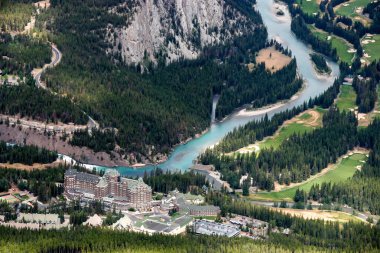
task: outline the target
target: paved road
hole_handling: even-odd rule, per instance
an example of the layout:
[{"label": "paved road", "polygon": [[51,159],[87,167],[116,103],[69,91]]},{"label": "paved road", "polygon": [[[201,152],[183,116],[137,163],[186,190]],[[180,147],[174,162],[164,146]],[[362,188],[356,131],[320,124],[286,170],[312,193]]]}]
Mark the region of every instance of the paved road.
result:
[{"label": "paved road", "polygon": [[52,57],[52,62],[48,64],[44,65],[44,67],[35,75],[36,85],[36,86],[41,88],[46,89],[46,88],[45,84],[41,81],[41,74],[45,72],[47,68],[56,67],[54,66],[58,65],[62,58],[62,54],[54,44],[51,44],[52,52],[53,56]]},{"label": "paved road", "polygon": [[[57,45],[51,44],[52,54],[53,54],[52,59],[52,60],[49,64],[45,64],[43,68],[35,75],[35,80],[36,86],[40,88],[47,89],[46,85],[42,82],[41,77],[41,76],[46,70],[46,69],[55,67],[56,66],[59,64],[62,58],[62,54],[56,46]],[[87,127],[90,129],[94,128],[98,129],[100,125],[85,112],[83,111],[88,117],[89,119],[89,123],[88,121]]]}]

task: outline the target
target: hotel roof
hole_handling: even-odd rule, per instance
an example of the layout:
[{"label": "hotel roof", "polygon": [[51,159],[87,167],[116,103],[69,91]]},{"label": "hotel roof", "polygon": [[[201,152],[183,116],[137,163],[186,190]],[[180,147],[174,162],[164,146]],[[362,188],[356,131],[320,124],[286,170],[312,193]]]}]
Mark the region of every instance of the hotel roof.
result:
[{"label": "hotel roof", "polygon": [[96,175],[91,174],[82,172],[79,172],[75,169],[70,169],[65,172],[65,176],[75,176],[77,180],[94,183],[98,183],[100,179],[100,177]]},{"label": "hotel roof", "polygon": [[120,176],[120,174],[117,170],[113,169],[108,169],[106,170],[104,175],[106,175],[116,177]]},{"label": "hotel roof", "polygon": [[195,232],[199,234],[210,235],[223,236],[232,237],[236,236],[240,234],[240,230],[237,227],[228,225],[221,224],[204,220],[196,220],[194,223],[194,228]]}]

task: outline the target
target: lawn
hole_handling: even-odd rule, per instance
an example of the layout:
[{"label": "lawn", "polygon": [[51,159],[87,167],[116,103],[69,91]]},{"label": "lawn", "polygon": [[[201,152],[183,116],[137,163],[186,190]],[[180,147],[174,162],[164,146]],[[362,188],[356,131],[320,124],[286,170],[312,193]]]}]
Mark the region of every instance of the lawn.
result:
[{"label": "lawn", "polygon": [[322,126],[322,115],[324,114],[325,110],[321,108],[317,107],[315,109],[307,111],[301,115],[296,117],[292,119],[292,121],[282,125],[276,134],[270,137],[266,138],[262,141],[247,146],[238,150],[237,152],[244,153],[250,152],[254,152],[259,153],[259,150],[264,149],[269,149],[271,148],[276,149],[287,139],[294,134],[303,134],[311,131],[317,127]]},{"label": "lawn", "polygon": [[310,14],[318,13],[319,11],[319,5],[317,4],[317,0],[297,0],[297,2],[301,7],[301,8],[305,13]]},{"label": "lawn", "polygon": [[299,118],[301,120],[309,120],[312,116],[312,115],[308,113],[306,113],[302,114]]},{"label": "lawn", "polygon": [[363,48],[365,53],[372,57],[368,58],[368,60],[372,61],[380,59],[380,35],[375,35],[371,38],[365,38],[362,42],[366,40],[370,41],[374,40],[376,42],[369,42],[368,44],[364,44],[362,43]]},{"label": "lawn", "polygon": [[[354,47],[348,42],[342,38],[338,37],[334,35],[330,35],[331,37],[330,41],[331,41],[333,49],[334,48],[336,48],[338,56],[339,57],[341,61],[351,64],[353,58],[355,53],[350,53],[347,51]],[[313,33],[314,35],[323,40],[327,40],[329,35],[327,32],[317,29],[313,26],[310,25],[309,27]]]},{"label": "lawn", "polygon": [[292,135],[295,134],[302,134],[308,132],[310,132],[314,129],[310,126],[304,125],[305,124],[296,123],[293,123],[281,128],[278,135],[274,137],[269,138],[259,144],[260,149],[267,149],[272,148],[277,149],[281,144],[282,143]]},{"label": "lawn", "polygon": [[357,12],[356,14],[356,9],[360,7],[361,8],[363,8],[373,1],[374,0],[352,0],[349,2],[347,2],[340,5],[336,8],[335,13],[342,16],[347,16],[351,18],[360,17],[361,17]]},{"label": "lawn", "polygon": [[320,184],[320,185],[324,182],[332,182],[332,183],[344,181],[350,177],[352,177],[356,170],[356,166],[364,164],[360,161],[366,160],[366,155],[362,154],[353,154],[353,155],[343,159],[340,163],[336,165],[333,169],[321,176],[308,181],[298,186],[289,188],[279,192],[265,192],[251,195],[250,198],[258,200],[268,200],[277,201],[286,200],[290,201],[294,198],[295,193],[298,188],[308,192],[313,184]]},{"label": "lawn", "polygon": [[350,64],[351,63],[355,53],[351,53],[347,51],[351,49],[350,48],[349,43],[343,39],[334,35],[331,36],[331,41],[333,48],[336,48],[337,52],[338,55],[341,61],[345,62]]},{"label": "lawn", "polygon": [[337,100],[336,104],[339,109],[339,110],[343,111],[344,110],[349,111],[350,109],[354,109],[356,106],[356,97],[357,97],[356,93],[351,85],[342,85],[341,87],[341,91]]}]

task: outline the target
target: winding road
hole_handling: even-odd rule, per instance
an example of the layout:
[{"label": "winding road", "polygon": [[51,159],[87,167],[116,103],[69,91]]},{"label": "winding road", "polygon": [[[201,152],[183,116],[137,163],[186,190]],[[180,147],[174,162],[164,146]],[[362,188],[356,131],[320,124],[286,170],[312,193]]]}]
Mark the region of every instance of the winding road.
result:
[{"label": "winding road", "polygon": [[[48,68],[52,68],[58,65],[60,62],[62,58],[62,54],[55,44],[51,43],[50,43],[52,51],[52,59],[50,63],[44,65],[43,68],[34,73],[34,77],[36,86],[43,89],[48,90],[45,83],[40,79],[42,75]],[[83,110],[83,113],[87,116],[89,120],[87,126],[90,130],[94,128],[99,129],[99,123],[97,122],[92,118],[85,112]],[[57,94],[56,93],[50,90],[49,91],[51,92],[55,94]]]},{"label": "winding road", "polygon": [[46,69],[54,67],[59,64],[62,58],[62,54],[56,46],[57,45],[51,44],[52,54],[52,60],[49,64],[45,64],[42,69],[38,70],[37,73],[34,74],[34,78],[36,82],[36,86],[40,88],[47,89],[46,84],[44,84],[41,80],[41,76],[46,70]]}]

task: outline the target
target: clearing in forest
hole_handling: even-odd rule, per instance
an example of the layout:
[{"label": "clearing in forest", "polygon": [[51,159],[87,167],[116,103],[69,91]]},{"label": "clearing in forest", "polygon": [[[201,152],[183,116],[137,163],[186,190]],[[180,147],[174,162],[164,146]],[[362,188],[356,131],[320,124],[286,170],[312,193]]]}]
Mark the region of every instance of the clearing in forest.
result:
[{"label": "clearing in forest", "polygon": [[288,56],[278,51],[273,47],[269,47],[271,48],[267,48],[260,50],[256,58],[256,62],[259,63],[265,63],[266,69],[270,70],[272,73],[277,71],[288,65],[291,61],[291,57]]},{"label": "clearing in forest", "polygon": [[346,223],[351,221],[356,222],[362,222],[364,221],[355,216],[350,214],[338,211],[313,210],[300,210],[296,209],[280,208],[272,208],[275,210],[283,212],[283,213],[292,215],[302,217],[305,219],[318,219],[327,221],[340,222]]},{"label": "clearing in forest", "polygon": [[351,85],[342,85],[341,88],[340,93],[336,101],[337,108],[342,111],[344,110],[347,111],[353,110],[357,107],[356,103],[356,99],[357,95],[355,91]]},{"label": "clearing in forest", "polygon": [[334,8],[336,14],[338,15],[345,16],[349,17],[353,19],[353,21],[359,21],[363,23],[363,25],[368,25],[371,21],[371,20],[363,15],[362,14],[364,7],[366,7],[369,3],[373,1],[374,0],[350,0],[352,1],[342,3]]},{"label": "clearing in forest", "polygon": [[281,191],[261,192],[256,194],[252,194],[249,198],[257,200],[278,201],[285,200],[289,201],[293,201],[293,198],[297,189],[301,189],[308,192],[313,184],[318,184],[320,185],[324,182],[330,182],[334,183],[343,181],[353,176],[356,171],[365,163],[366,159],[367,151],[357,150],[356,153],[351,153],[351,155],[344,156],[335,164],[330,165],[319,173],[311,177],[307,180],[303,182],[299,183],[293,183],[288,186],[285,186],[276,184],[276,188]]},{"label": "clearing in forest", "polygon": [[285,122],[274,135],[266,138],[264,140],[240,149],[237,152],[241,153],[258,152],[262,149],[267,149],[272,148],[276,149],[286,140],[293,134],[301,134],[305,133],[310,132],[317,127],[322,126],[322,116],[323,110],[318,108],[308,110],[293,118]]}]

